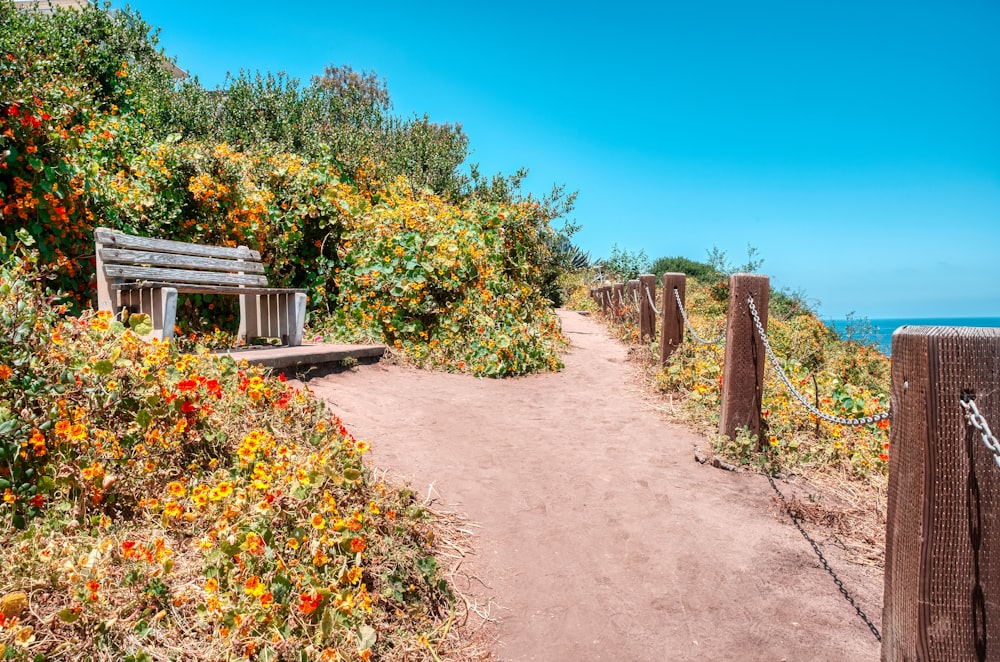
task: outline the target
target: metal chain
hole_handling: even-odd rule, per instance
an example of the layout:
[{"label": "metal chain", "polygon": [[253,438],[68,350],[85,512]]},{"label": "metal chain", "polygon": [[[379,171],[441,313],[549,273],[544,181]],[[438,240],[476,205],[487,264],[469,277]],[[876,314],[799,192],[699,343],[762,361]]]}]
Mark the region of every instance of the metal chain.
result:
[{"label": "metal chain", "polygon": [[980,413],[973,399],[970,396],[964,395],[960,401],[961,406],[964,412],[967,423],[978,431],[981,435],[982,442],[992,454],[994,459],[998,466],[1000,466],[1000,444],[992,433],[986,420]]},{"label": "metal chain", "polygon": [[807,533],[797,517],[793,514],[785,497],[778,488],[770,474],[766,474],[771,486],[779,498],[785,510],[800,533],[812,547],[823,567],[830,575],[841,593],[848,602],[855,610],[857,614],[868,627],[878,641],[882,642],[882,637],[878,629],[855,601],[822,553],[818,545]]},{"label": "metal chain", "polygon": [[684,323],[694,339],[698,342],[704,345],[713,345],[721,343],[725,338],[725,332],[722,333],[717,339],[709,341],[700,337],[691,325],[685,309],[679,295],[678,289],[675,287],[673,290],[675,299],[680,310]]},{"label": "metal chain", "polygon": [[781,363],[772,349],[752,297],[748,294],[748,304],[754,323],[764,345],[766,352],[783,383],[796,400],[813,414],[823,420],[840,425],[855,426],[874,424],[890,418],[891,412],[887,411],[871,416],[867,416],[860,418],[846,418],[835,416],[822,412],[808,401],[802,394],[797,391],[785,373]]},{"label": "metal chain", "polygon": [[647,299],[652,309],[657,316],[661,315],[661,311],[655,307],[655,303],[652,297],[649,288],[643,287],[646,294]]}]

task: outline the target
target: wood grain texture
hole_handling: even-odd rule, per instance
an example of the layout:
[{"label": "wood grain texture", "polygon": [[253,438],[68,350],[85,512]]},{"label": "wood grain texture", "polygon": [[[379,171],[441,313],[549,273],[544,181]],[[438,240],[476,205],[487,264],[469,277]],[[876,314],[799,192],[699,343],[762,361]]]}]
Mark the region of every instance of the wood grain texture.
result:
[{"label": "wood grain texture", "polygon": [[153,281],[173,283],[186,283],[212,285],[225,285],[236,286],[240,285],[261,287],[267,285],[267,279],[264,275],[247,274],[243,275],[212,272],[193,271],[158,267],[144,267],[125,265],[111,265],[105,264],[105,272],[109,278],[139,281]]},{"label": "wood grain texture", "polygon": [[251,295],[307,293],[307,290],[299,288],[280,288],[225,286],[206,285],[149,281],[141,282],[115,283],[110,286],[114,289],[120,291],[136,290],[167,287],[175,287],[179,293],[192,294],[196,293],[202,294]]},{"label": "wood grain texture", "polygon": [[171,240],[155,239],[130,235],[106,228],[96,228],[94,232],[96,243],[115,248],[146,250],[159,252],[183,254],[230,259],[246,259],[260,261],[260,252],[244,247],[227,247],[204,245]]},{"label": "wood grain texture", "polygon": [[975,660],[1000,659],[1000,468],[982,441],[980,433],[967,424],[960,402],[964,393],[972,395],[980,411],[994,429],[1000,426],[1000,330],[956,327],[903,327],[894,334],[892,352],[892,425],[891,429],[882,660]]},{"label": "wood grain texture", "polygon": [[748,305],[748,295],[752,295],[762,326],[767,329],[769,294],[769,277],[762,275],[741,273],[731,276],[721,400],[720,433],[734,439],[739,428],[747,428],[752,436],[759,438],[761,431],[761,408],[763,396],[763,375],[767,358],[761,337],[757,330]]},{"label": "wood grain texture", "polygon": [[661,311],[661,326],[660,357],[661,365],[665,365],[671,355],[683,341],[684,335],[684,324],[680,309],[674,295],[675,287],[681,301],[685,302],[686,292],[686,278],[684,273],[666,273],[663,277],[663,301]]},{"label": "wood grain texture", "polygon": [[202,257],[193,255],[185,255],[174,253],[164,253],[126,249],[111,249],[105,248],[100,250],[102,261],[106,264],[113,264],[193,269],[218,272],[264,274],[264,265],[259,262]]}]

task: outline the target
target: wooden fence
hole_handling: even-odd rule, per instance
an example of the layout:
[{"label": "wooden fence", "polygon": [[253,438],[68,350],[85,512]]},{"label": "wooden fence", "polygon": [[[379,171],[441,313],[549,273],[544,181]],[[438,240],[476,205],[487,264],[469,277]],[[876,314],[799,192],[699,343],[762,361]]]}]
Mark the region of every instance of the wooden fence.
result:
[{"label": "wooden fence", "polygon": [[[890,456],[881,658],[886,662],[917,660],[1000,660],[1000,448],[989,429],[989,423],[1000,421],[1000,329],[910,326],[895,331],[892,341]],[[769,278],[754,274],[735,274],[730,279],[719,432],[732,437],[743,427],[759,434],[766,346],[759,329],[767,329]],[[590,291],[606,316],[620,320],[626,303],[637,304],[641,338],[656,338],[656,277],[645,275],[636,280],[637,296],[631,284],[603,286]],[[663,275],[659,342],[662,365],[685,339],[685,274]],[[978,424],[967,412],[971,401],[981,417]],[[749,303],[752,299],[761,327],[756,324]]]}]

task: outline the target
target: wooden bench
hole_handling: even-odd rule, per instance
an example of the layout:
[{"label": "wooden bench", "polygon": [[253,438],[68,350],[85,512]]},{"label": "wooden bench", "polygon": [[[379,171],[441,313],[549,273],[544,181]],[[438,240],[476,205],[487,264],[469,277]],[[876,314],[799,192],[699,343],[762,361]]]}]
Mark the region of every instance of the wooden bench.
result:
[{"label": "wooden bench", "polygon": [[240,296],[240,318],[239,337],[247,342],[259,337],[278,338],[289,346],[301,346],[306,303],[305,290],[269,288],[259,252],[243,246],[232,248],[139,237],[106,228],[95,228],[98,309],[118,314],[124,306],[130,311],[149,315],[153,324],[152,336],[161,340],[173,337],[178,293],[223,294]]}]

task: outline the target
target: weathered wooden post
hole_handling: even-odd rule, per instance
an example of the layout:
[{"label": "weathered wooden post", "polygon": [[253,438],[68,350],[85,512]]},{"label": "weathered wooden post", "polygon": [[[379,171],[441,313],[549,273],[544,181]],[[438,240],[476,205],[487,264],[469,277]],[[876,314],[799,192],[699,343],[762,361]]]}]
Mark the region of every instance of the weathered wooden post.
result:
[{"label": "weathered wooden post", "polygon": [[616,321],[620,321],[622,317],[622,312],[624,297],[623,291],[624,289],[624,285],[620,283],[614,283],[611,287],[612,316]]},{"label": "weathered wooden post", "polygon": [[656,297],[656,279],[654,275],[650,274],[645,274],[639,276],[639,313],[640,341],[647,338],[650,340],[656,339],[656,328],[654,304]]},{"label": "weathered wooden post", "polygon": [[639,320],[638,293],[639,293],[639,283],[638,279],[632,279],[627,281],[626,287],[624,292],[625,300],[625,304],[629,309],[633,311],[633,320],[638,326]]},{"label": "weathered wooden post", "polygon": [[601,299],[602,312],[606,317],[610,316],[612,307],[610,302],[611,288],[608,284],[598,288]]},{"label": "weathered wooden post", "polygon": [[764,366],[767,359],[763,342],[749,307],[748,297],[752,296],[760,323],[766,333],[769,297],[769,276],[738,272],[730,278],[730,292],[727,319],[725,353],[721,399],[720,433],[734,439],[738,428],[745,428],[760,440]]},{"label": "weathered wooden post", "polygon": [[[661,366],[665,365],[670,356],[683,341],[684,331],[684,323],[680,308],[677,302],[677,297],[684,303],[686,294],[686,276],[682,273],[666,273],[663,277],[663,298],[661,314],[661,325],[660,358]],[[678,295],[673,294],[676,288]]]},{"label": "weathered wooden post", "polygon": [[888,496],[882,660],[886,662],[909,660],[1000,660],[1000,466],[983,441],[983,433],[969,426],[960,401],[970,397],[989,427],[1000,430],[1000,329],[941,327],[901,327],[892,337],[892,415]]}]

